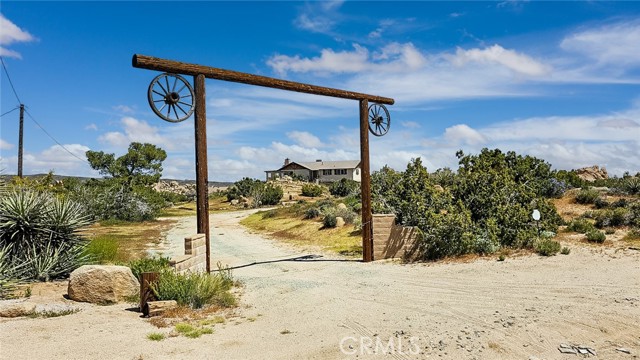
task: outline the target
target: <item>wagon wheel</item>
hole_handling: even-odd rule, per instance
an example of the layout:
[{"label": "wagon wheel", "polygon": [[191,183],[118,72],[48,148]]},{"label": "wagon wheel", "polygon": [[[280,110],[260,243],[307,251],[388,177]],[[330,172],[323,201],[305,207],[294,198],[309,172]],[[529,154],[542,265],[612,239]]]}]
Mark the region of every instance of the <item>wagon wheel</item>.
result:
[{"label": "wagon wheel", "polygon": [[165,73],[154,78],[148,88],[148,98],[149,104],[154,113],[165,121],[177,123],[189,118],[192,114],[195,108],[194,91],[190,83],[180,75]]},{"label": "wagon wheel", "polygon": [[373,104],[368,108],[369,120],[369,129],[372,134],[376,136],[381,136],[385,135],[388,131],[390,127],[390,116],[388,111],[384,105],[378,104]]}]

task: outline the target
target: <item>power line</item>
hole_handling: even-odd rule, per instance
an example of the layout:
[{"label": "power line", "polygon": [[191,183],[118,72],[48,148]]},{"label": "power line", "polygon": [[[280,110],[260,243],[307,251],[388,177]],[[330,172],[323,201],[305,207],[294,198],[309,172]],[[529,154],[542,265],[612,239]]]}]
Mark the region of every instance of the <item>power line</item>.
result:
[{"label": "power line", "polygon": [[77,159],[83,162],[87,162],[88,163],[86,160],[79,157],[74,154],[58,141],[37,122],[34,117],[30,114],[28,110],[25,110],[25,111],[31,120],[50,138],[57,144],[64,149],[64,150]]},{"label": "power line", "polygon": [[4,69],[6,75],[9,81],[11,87],[16,98],[17,99],[19,104],[23,104],[22,103],[15,89],[13,84],[6,67],[4,60],[2,56],[0,56],[0,60]]},{"label": "power line", "polygon": [[19,109],[19,107],[15,107],[15,108],[0,115],[0,117],[4,116],[18,109]]}]

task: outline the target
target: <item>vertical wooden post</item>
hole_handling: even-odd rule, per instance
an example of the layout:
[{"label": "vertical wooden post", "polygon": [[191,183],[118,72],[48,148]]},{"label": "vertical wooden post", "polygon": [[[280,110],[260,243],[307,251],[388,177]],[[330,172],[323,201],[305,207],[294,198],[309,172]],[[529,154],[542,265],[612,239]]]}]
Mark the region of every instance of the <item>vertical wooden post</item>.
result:
[{"label": "vertical wooden post", "polygon": [[363,262],[369,262],[373,260],[372,214],[371,203],[370,169],[369,156],[369,141],[368,134],[369,130],[368,121],[368,100],[364,99],[359,101],[360,121],[360,132],[361,172],[361,187],[362,209],[362,225],[363,223],[362,234]]},{"label": "vertical wooden post", "polygon": [[17,174],[19,178],[23,178],[23,134],[24,112],[24,105],[20,103],[19,124],[19,137],[18,160],[18,171],[17,169],[18,174]]},{"label": "vertical wooden post", "polygon": [[206,244],[206,271],[210,274],[210,242],[209,219],[208,188],[208,173],[207,150],[206,119],[206,104],[205,81],[205,76],[201,74],[194,77],[195,105],[195,127],[196,173],[197,217],[197,232],[205,234]]},{"label": "vertical wooden post", "polygon": [[148,315],[148,311],[147,302],[156,300],[151,289],[151,284],[157,282],[159,276],[159,272],[145,272],[140,275],[140,311],[146,316]]}]

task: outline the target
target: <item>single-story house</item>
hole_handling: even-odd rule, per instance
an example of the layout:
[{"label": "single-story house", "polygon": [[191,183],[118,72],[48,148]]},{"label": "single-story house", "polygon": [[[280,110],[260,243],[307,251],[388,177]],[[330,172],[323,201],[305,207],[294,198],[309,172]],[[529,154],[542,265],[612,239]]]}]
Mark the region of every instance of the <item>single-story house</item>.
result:
[{"label": "single-story house", "polygon": [[284,164],[280,169],[265,171],[267,181],[285,176],[298,177],[314,182],[331,182],[338,181],[344,178],[361,182],[361,177],[360,160],[336,161],[327,161],[317,160],[314,162],[295,162],[285,159]]}]

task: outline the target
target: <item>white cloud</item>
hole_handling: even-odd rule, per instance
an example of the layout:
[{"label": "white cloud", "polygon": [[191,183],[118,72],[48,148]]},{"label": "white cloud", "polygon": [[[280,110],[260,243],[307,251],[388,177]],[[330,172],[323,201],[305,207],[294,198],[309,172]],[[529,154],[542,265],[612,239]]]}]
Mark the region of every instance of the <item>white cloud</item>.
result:
[{"label": "white cloud", "polygon": [[301,146],[305,146],[315,148],[324,146],[322,142],[319,138],[312,134],[308,132],[300,131],[292,131],[286,133],[287,137],[294,141]]},{"label": "white cloud", "polygon": [[1,14],[0,15],[0,55],[7,57],[21,58],[21,55],[17,52],[6,48],[6,46],[19,42],[30,42],[35,40],[35,37],[28,32],[20,28]]},{"label": "white cloud", "polygon": [[126,114],[130,114],[134,112],[134,110],[132,107],[125,105],[118,105],[111,107],[116,111]]},{"label": "white cloud", "polygon": [[473,145],[482,144],[487,142],[487,138],[477,131],[465,124],[459,124],[445,129],[444,137],[446,141],[451,142],[455,144],[464,144]]},{"label": "white cloud", "polygon": [[483,49],[476,48],[467,50],[458,48],[455,55],[452,59],[454,64],[461,66],[469,62],[490,63],[499,64],[519,74],[531,76],[540,76],[549,74],[551,70],[549,66],[542,63],[525,54],[519,53],[513,50],[506,49],[497,44]]},{"label": "white cloud", "polygon": [[[86,158],[85,152],[91,149],[87,146],[80,144],[64,144],[64,148],[59,145],[52,146],[38,153],[34,153],[27,151],[23,154],[23,168],[25,174],[35,174],[46,173],[53,170],[55,174],[63,175],[84,176],[94,176],[98,174],[93,171],[85,160]],[[6,167],[5,173],[9,174],[13,174],[17,173],[17,155],[12,157],[0,159],[0,167]]]},{"label": "white cloud", "polygon": [[640,65],[640,23],[637,19],[632,21],[624,21],[602,26],[597,28],[580,31],[572,34],[564,38],[560,44],[563,49],[569,51],[584,55],[596,61],[598,65],[636,66]]},{"label": "white cloud", "polygon": [[88,125],[83,129],[88,130],[90,130],[97,131],[98,129],[97,125],[94,123],[92,123]]},{"label": "white cloud", "polygon": [[421,125],[419,123],[411,121],[404,121],[400,122],[401,127],[402,126],[411,129],[416,129],[421,128]]},{"label": "white cloud", "polygon": [[98,140],[102,142],[118,148],[126,148],[132,142],[137,142],[150,143],[158,146],[166,150],[176,150],[190,148],[192,143],[192,135],[188,135],[188,133],[184,132],[185,125],[181,124],[171,126],[171,128],[161,128],[151,125],[145,121],[136,119],[132,117],[123,117],[120,122],[123,128],[123,132],[119,131],[108,132],[100,136]]},{"label": "white cloud", "polygon": [[317,33],[331,34],[333,29],[336,25],[340,16],[339,15],[338,10],[341,6],[343,2],[342,0],[336,0],[332,1],[322,1],[304,4],[298,16],[294,20],[294,25],[300,29]]},{"label": "white cloud", "polygon": [[353,44],[353,51],[335,51],[331,49],[322,49],[319,57],[305,58],[298,56],[274,55],[266,62],[273,70],[282,75],[288,72],[304,73],[308,72],[321,73],[360,73],[365,71],[400,72],[405,72],[418,69],[426,63],[426,59],[412,43],[391,43],[382,48],[379,52],[371,54],[368,49],[358,44]]},{"label": "white cloud", "polygon": [[8,150],[13,149],[14,145],[8,142],[3,139],[0,139],[0,150]]}]

